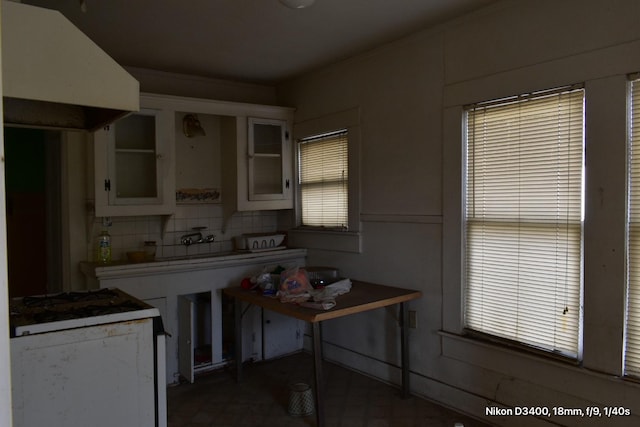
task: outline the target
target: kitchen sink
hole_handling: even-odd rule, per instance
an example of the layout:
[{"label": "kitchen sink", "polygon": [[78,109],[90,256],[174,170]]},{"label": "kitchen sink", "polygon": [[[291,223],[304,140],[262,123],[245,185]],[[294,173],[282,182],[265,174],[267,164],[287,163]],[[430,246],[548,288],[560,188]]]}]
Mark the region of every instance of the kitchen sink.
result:
[{"label": "kitchen sink", "polygon": [[235,251],[227,251],[223,252],[219,252],[201,254],[185,255],[174,256],[166,257],[156,257],[155,260],[157,262],[174,261],[199,259],[214,258],[232,255],[239,254],[239,252]]}]

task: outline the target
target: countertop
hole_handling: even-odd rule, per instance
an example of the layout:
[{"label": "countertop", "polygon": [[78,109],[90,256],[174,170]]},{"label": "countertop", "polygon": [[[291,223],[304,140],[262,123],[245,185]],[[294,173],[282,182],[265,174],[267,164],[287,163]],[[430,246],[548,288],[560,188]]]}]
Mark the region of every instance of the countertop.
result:
[{"label": "countertop", "polygon": [[299,257],[306,257],[307,249],[287,249],[254,252],[240,251],[171,258],[159,258],[152,261],[133,263],[125,261],[116,261],[106,264],[94,262],[80,262],[80,270],[89,277],[97,279],[103,279],[115,277],[123,277],[164,273],[169,273],[181,271],[191,271],[203,269],[211,269],[222,268],[239,265],[258,263],[276,263],[280,260],[288,260]]}]

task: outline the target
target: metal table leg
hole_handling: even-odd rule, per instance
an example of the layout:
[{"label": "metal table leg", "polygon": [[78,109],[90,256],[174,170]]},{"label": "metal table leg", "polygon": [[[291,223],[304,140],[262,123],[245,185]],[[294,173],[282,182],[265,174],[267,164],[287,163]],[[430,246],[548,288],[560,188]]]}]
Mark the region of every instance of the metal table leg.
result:
[{"label": "metal table leg", "polygon": [[401,367],[402,373],[401,396],[404,400],[410,397],[409,359],[408,326],[408,308],[406,303],[402,302],[400,304],[400,326],[401,332],[400,336],[401,346]]},{"label": "metal table leg", "polygon": [[325,423],[324,414],[324,385],[322,373],[322,346],[321,327],[320,322],[313,322],[312,324],[314,368],[315,382],[315,399],[317,427],[324,427]]},{"label": "metal table leg", "polygon": [[236,371],[236,381],[239,382],[242,380],[242,312],[242,303],[240,299],[234,298],[235,343],[234,344],[235,357]]}]

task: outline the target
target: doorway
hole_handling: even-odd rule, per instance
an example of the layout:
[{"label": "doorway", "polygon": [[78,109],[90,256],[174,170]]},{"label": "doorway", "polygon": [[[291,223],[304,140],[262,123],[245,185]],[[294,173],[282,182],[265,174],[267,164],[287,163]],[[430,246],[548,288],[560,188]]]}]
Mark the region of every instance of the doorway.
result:
[{"label": "doorway", "polygon": [[61,172],[60,168],[61,148],[61,132],[36,129],[4,127],[5,155],[5,180],[7,231],[7,252],[9,297],[16,297],[57,292],[61,290],[61,224],[60,217],[61,197]]}]

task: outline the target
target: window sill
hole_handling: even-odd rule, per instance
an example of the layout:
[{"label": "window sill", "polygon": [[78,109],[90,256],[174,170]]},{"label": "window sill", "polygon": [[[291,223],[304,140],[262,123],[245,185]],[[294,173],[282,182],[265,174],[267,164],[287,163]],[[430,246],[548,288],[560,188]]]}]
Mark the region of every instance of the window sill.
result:
[{"label": "window sill", "polygon": [[[543,390],[548,390],[553,397],[558,393],[570,393],[575,398],[591,402],[600,402],[602,394],[625,393],[624,388],[630,393],[637,393],[640,389],[640,383],[636,380],[611,373],[595,371],[585,367],[576,361],[522,350],[482,339],[448,332],[442,330],[437,332],[441,338],[442,348],[442,357],[467,365],[498,374],[512,381],[529,383]],[[500,379],[496,384],[496,393],[500,388]]]},{"label": "window sill", "polygon": [[572,377],[575,381],[576,376],[587,375],[601,380],[618,382],[623,378],[618,375],[594,371],[584,367],[577,360],[544,352],[531,351],[467,335],[461,335],[444,331],[437,331],[442,339],[442,356],[464,363],[468,363],[482,368],[512,376],[518,376],[533,382],[537,381],[536,372],[547,371],[553,371],[558,376]]},{"label": "window sill", "polygon": [[470,331],[460,334],[460,335],[440,330],[438,335],[470,344],[490,348],[494,350],[522,356],[559,362],[565,364],[575,366],[580,366],[580,362],[576,358],[545,350],[534,347],[516,343],[508,340],[490,336],[477,332]]},{"label": "window sill", "polygon": [[359,232],[337,231],[310,229],[299,229],[290,230],[288,234],[288,239],[292,247],[303,247],[309,249],[316,249],[356,253],[361,253],[361,236]]}]

